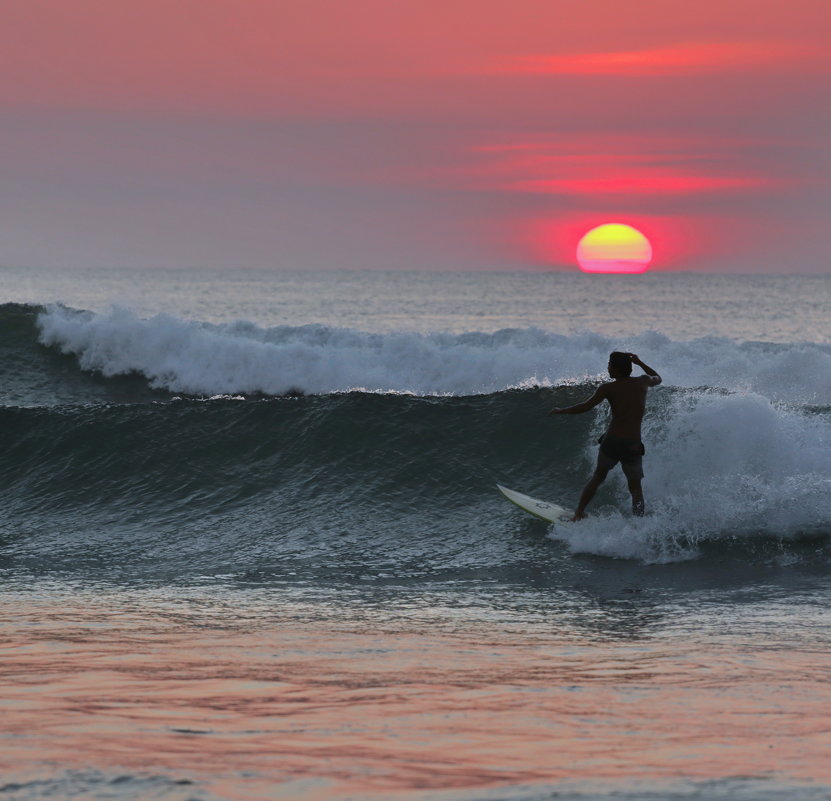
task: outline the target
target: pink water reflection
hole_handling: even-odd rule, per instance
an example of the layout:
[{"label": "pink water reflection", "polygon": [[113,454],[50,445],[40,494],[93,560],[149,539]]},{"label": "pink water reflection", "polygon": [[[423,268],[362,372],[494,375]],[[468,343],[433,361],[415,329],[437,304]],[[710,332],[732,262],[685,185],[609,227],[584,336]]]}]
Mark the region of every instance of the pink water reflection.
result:
[{"label": "pink water reflection", "polygon": [[48,762],[70,769],[157,771],[193,779],[224,798],[405,798],[420,791],[469,790],[560,782],[630,782],[776,775],[787,780],[831,782],[827,711],[818,700],[828,694],[828,660],[818,653],[672,640],[600,642],[472,626],[465,634],[425,634],[415,630],[366,632],[341,623],[286,622],[277,627],[252,626],[240,633],[126,611],[105,615],[84,610],[40,605],[36,610],[6,612],[2,627],[0,769],[4,778],[38,776]]}]

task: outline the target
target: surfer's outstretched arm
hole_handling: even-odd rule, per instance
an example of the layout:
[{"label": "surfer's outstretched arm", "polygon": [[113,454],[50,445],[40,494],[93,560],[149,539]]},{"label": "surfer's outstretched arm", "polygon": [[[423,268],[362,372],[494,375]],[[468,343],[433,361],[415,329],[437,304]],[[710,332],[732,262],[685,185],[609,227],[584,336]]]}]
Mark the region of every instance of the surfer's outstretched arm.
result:
[{"label": "surfer's outstretched arm", "polygon": [[582,403],[569,407],[562,408],[556,407],[549,411],[548,415],[573,414],[578,414],[586,412],[597,406],[607,397],[606,393],[608,384],[600,386],[588,400]]}]

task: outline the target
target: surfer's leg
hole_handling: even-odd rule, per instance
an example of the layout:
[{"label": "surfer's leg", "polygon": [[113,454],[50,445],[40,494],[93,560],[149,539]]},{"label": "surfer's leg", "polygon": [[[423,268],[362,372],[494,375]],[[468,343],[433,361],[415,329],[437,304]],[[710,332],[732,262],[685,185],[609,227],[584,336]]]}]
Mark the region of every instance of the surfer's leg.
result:
[{"label": "surfer's leg", "polygon": [[644,499],[641,484],[641,479],[638,477],[627,477],[629,490],[632,497],[632,506],[633,516],[644,516]]},{"label": "surfer's leg", "polygon": [[578,506],[572,519],[576,521],[584,517],[585,509],[594,496],[598,488],[604,481],[608,473],[608,468],[598,466],[591,478],[584,488],[581,495]]},{"label": "surfer's leg", "polygon": [[644,475],[642,464],[642,456],[639,452],[637,455],[630,456],[625,460],[621,461],[621,466],[627,480],[628,486],[632,499],[632,511],[635,516],[644,516],[644,501],[641,483]]}]

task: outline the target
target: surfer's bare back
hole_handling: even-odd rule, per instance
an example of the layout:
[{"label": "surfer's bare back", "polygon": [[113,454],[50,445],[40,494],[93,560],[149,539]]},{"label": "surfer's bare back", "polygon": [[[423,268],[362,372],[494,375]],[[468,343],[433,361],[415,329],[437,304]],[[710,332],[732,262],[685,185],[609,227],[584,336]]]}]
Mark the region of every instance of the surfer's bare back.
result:
[{"label": "surfer's bare back", "polygon": [[[643,477],[642,460],[645,451],[641,438],[641,425],[645,411],[647,389],[661,383],[661,376],[633,353],[613,352],[609,356],[608,371],[613,381],[601,385],[587,401],[567,408],[553,408],[548,415],[577,414],[589,411],[605,400],[610,403],[612,418],[607,433],[599,440],[600,448],[595,471],[582,492],[573,520],[583,519],[587,506],[611,469],[619,462],[627,479],[632,499],[633,514],[641,517],[644,513],[644,502],[641,483]],[[645,375],[631,377],[632,364],[642,367]]]}]

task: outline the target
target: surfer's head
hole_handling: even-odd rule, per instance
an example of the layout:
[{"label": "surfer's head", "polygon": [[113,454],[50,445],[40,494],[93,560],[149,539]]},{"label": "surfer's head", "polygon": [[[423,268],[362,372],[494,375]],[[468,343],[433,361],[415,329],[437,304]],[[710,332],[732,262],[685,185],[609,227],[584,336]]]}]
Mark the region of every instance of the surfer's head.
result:
[{"label": "surfer's head", "polygon": [[618,352],[612,352],[609,357],[608,368],[609,375],[613,378],[624,377],[631,375],[632,369],[631,357],[628,353]]}]

